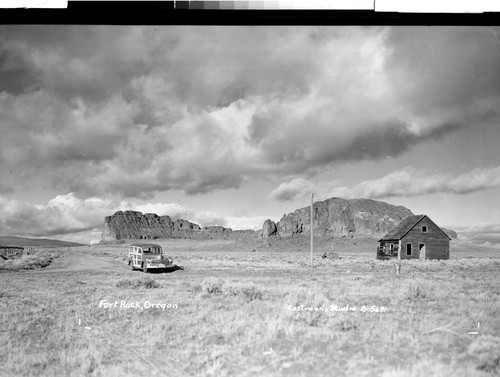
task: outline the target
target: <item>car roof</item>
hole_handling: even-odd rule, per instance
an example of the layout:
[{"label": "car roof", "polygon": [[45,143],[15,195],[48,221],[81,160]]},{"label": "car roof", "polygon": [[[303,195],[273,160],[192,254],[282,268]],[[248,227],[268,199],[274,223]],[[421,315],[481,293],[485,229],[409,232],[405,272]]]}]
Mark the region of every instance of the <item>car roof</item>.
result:
[{"label": "car roof", "polygon": [[150,243],[133,243],[135,244],[130,244],[130,246],[145,247],[156,247],[160,248],[162,247],[158,244]]}]

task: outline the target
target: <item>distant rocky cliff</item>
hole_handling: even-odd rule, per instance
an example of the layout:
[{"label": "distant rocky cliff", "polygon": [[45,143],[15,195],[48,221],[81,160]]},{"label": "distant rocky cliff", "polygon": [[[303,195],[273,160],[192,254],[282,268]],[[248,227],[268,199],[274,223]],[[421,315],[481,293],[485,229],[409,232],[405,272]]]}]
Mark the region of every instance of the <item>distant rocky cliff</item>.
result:
[{"label": "distant rocky cliff", "polygon": [[[328,234],[337,235],[360,234],[374,236],[383,236],[403,219],[412,213],[409,209],[403,206],[396,206],[384,202],[367,199],[354,199],[348,200],[340,198],[331,198],[326,200],[313,203],[313,222],[314,232],[324,236]],[[277,234],[281,236],[289,236],[302,233],[309,233],[310,229],[310,207],[305,207],[284,215],[276,224]],[[265,235],[265,229],[272,229],[272,225],[268,224],[264,227],[263,237]]]},{"label": "distant rocky cliff", "polygon": [[[305,207],[285,215],[276,223],[270,220],[264,222],[262,231],[258,232],[251,230],[234,230],[220,226],[210,226],[203,228],[196,224],[186,220],[179,219],[174,221],[168,216],[160,216],[150,213],[144,214],[137,211],[118,211],[114,215],[105,217],[104,224],[104,229],[101,237],[102,241],[113,241],[123,239],[146,239],[169,238],[198,239],[223,239],[244,240],[259,235],[265,238],[276,236],[285,237],[303,233],[310,233],[310,207]],[[315,202],[313,206],[313,219],[314,233],[319,236],[341,235],[362,235],[380,237],[386,234],[406,217],[413,214],[408,208],[370,199],[353,199],[331,198],[326,200]],[[456,232],[442,228],[452,238],[457,238]]]},{"label": "distant rocky cliff", "polygon": [[[313,203],[313,223],[314,233],[318,235],[362,235],[380,237],[386,234],[406,217],[413,214],[409,209],[403,206],[396,206],[385,202],[368,199],[354,199],[348,200],[341,198],[331,198]],[[285,215],[276,223],[268,220],[264,223],[262,234],[264,238],[274,235],[287,236],[310,232],[310,207],[305,207]],[[457,238],[456,232],[442,228],[452,238]]]},{"label": "distant rocky cliff", "polygon": [[168,216],[160,216],[150,213],[144,214],[137,211],[118,211],[113,215],[104,217],[104,228],[101,238],[102,241],[111,241],[123,239],[146,239],[169,238],[196,239],[237,239],[242,237],[255,236],[255,232],[251,230],[238,230],[234,231],[229,228],[225,228],[221,226],[215,226],[207,227],[202,229],[199,225],[183,219],[178,219],[174,221]]}]

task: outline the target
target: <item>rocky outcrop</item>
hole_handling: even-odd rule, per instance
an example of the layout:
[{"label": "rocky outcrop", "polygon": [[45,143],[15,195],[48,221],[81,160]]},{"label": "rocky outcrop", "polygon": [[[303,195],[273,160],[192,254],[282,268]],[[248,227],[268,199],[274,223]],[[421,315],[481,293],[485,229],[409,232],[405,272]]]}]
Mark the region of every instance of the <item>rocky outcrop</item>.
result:
[{"label": "rocky outcrop", "polygon": [[396,206],[385,202],[368,199],[353,199],[349,201],[353,207],[355,214],[355,233],[381,236],[385,235],[404,219],[408,216],[413,214],[409,209],[403,206]]},{"label": "rocky outcrop", "polygon": [[232,233],[233,235],[242,236],[254,236],[258,233],[256,231],[249,229],[245,229],[243,230],[233,230]]},{"label": "rocky outcrop", "polygon": [[[358,234],[374,236],[383,236],[403,219],[413,213],[405,207],[392,205],[384,202],[367,199],[356,199],[348,200],[340,198],[331,198],[324,201],[320,201],[313,204],[313,224],[314,232],[320,235],[339,235]],[[281,236],[290,236],[295,234],[306,233],[310,233],[310,207],[305,207],[297,210],[292,213],[285,214],[277,224],[277,233]]]},{"label": "rocky outcrop", "polygon": [[199,225],[183,219],[178,219],[174,221],[168,216],[161,216],[151,213],[143,214],[137,211],[118,211],[113,215],[105,217],[104,224],[104,229],[101,236],[101,241],[112,241],[124,239],[147,239],[170,238],[193,239],[238,239],[246,237],[255,237],[256,232],[249,230],[238,230],[234,231],[229,228],[225,228],[221,226],[210,226],[202,229]]},{"label": "rocky outcrop", "polygon": [[269,237],[277,234],[277,226],[275,222],[269,219],[266,219],[263,225],[262,236],[263,238],[267,238]]},{"label": "rocky outcrop", "polygon": [[204,227],[203,230],[208,233],[215,234],[221,234],[225,233],[232,232],[232,229],[223,227],[221,226],[206,226],[208,227]]},{"label": "rocky outcrop", "polygon": [[440,228],[452,239],[457,239],[458,237],[457,232],[454,231],[449,229],[444,228]]},{"label": "rocky outcrop", "polygon": [[203,228],[203,232],[205,233],[207,238],[214,239],[225,239],[232,238],[233,234],[233,232],[231,228],[227,228],[220,226],[208,226]]},{"label": "rocky outcrop", "polygon": [[193,235],[201,230],[200,226],[185,220],[179,219],[174,221],[168,216],[160,216],[151,213],[143,214],[137,211],[117,211],[114,215],[105,217],[104,224],[104,230],[100,239],[107,241],[125,239],[145,239],[168,238],[192,238]]}]

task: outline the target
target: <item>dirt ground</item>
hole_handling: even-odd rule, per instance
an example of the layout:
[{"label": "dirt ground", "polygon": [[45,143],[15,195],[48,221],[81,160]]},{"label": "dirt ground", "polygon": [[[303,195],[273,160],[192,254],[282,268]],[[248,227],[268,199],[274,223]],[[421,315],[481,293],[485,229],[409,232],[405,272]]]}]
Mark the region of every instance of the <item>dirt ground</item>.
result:
[{"label": "dirt ground", "polygon": [[[308,237],[290,239],[254,240],[250,242],[219,240],[155,240],[175,262],[186,269],[162,273],[133,272],[126,263],[127,245],[61,248],[61,255],[44,269],[0,273],[0,359],[2,376],[200,376],[328,376],[435,377],[444,375],[486,377],[500,372],[500,294],[498,290],[500,263],[498,249],[473,247],[461,242],[452,243],[450,261],[413,261],[404,263],[399,277],[395,276],[392,262],[375,260],[376,239],[328,239],[315,241],[314,267],[311,271]],[[336,306],[357,306],[357,312],[321,311]],[[331,250],[343,259],[321,259],[321,253]],[[129,303],[131,307],[103,307],[103,303]],[[145,307],[151,304],[176,305],[169,309]],[[360,312],[364,305],[374,312]],[[299,311],[302,306],[313,310]]]},{"label": "dirt ground", "polygon": [[112,272],[125,272],[128,268],[123,264],[117,263],[117,260],[109,257],[96,257],[74,249],[65,251],[61,257],[54,260],[53,264],[42,270],[38,270],[37,273],[50,273],[69,272],[85,270],[103,271]]}]

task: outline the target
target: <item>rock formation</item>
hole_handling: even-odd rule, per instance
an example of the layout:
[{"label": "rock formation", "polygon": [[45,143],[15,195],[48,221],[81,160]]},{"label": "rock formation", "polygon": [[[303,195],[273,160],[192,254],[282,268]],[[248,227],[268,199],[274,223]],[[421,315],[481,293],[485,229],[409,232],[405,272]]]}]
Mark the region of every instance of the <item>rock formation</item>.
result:
[{"label": "rock formation", "polygon": [[[258,233],[264,238],[276,235],[284,237],[304,233],[310,233],[310,207],[305,207],[284,215],[279,222],[275,223],[269,219],[264,222],[262,232],[257,232],[250,230],[234,230],[220,226],[209,226],[202,229],[199,225],[186,220],[179,219],[174,221],[168,216],[160,216],[151,213],[143,214],[137,211],[118,211],[114,215],[105,217],[103,233],[101,237],[102,241],[113,241],[125,239],[189,238],[187,239],[221,239],[242,240],[256,237]],[[331,198],[326,200],[313,203],[313,221],[314,233],[321,236],[326,235],[332,235],[347,236],[356,234],[379,237],[386,234],[403,219],[413,213],[408,208],[368,199],[353,199]],[[443,229],[451,238],[457,238],[457,234],[453,230]]]},{"label": "rock formation", "polygon": [[[358,234],[374,236],[382,236],[385,234],[407,216],[413,213],[405,207],[392,205],[384,202],[367,199],[356,199],[348,200],[340,198],[331,198],[326,200],[313,203],[313,225],[315,233],[319,231],[319,235],[325,235],[329,234],[336,235]],[[292,213],[285,214],[277,224],[277,233],[282,236],[289,236],[302,233],[309,233],[310,229],[310,207],[305,207],[297,210]]]},{"label": "rock formation", "polygon": [[183,219],[178,219],[174,221],[168,216],[160,216],[151,213],[143,214],[137,211],[118,211],[113,215],[105,217],[104,224],[104,229],[101,236],[101,241],[113,241],[123,239],[146,239],[169,238],[196,239],[238,239],[246,237],[255,237],[256,233],[252,230],[238,230],[234,231],[229,228],[225,228],[221,226],[210,226],[202,229],[199,225]]},{"label": "rock formation", "polygon": [[277,233],[277,226],[275,222],[269,219],[266,219],[263,225],[262,236],[263,238],[267,238],[270,236],[276,235]]},{"label": "rock formation", "polygon": [[220,226],[208,226],[203,228],[203,232],[206,233],[207,238],[214,239],[212,238],[219,239],[224,239],[231,238],[233,232],[231,228],[227,228]]},{"label": "rock formation", "polygon": [[179,219],[174,221],[168,216],[160,216],[151,213],[143,214],[137,211],[117,211],[114,215],[105,217],[104,228],[101,239],[106,241],[124,239],[145,239],[168,238],[190,238],[196,232],[201,230],[200,226],[185,220]]},{"label": "rock formation", "polygon": [[454,231],[449,229],[444,228],[440,228],[452,239],[457,239],[458,237],[457,232]]}]

